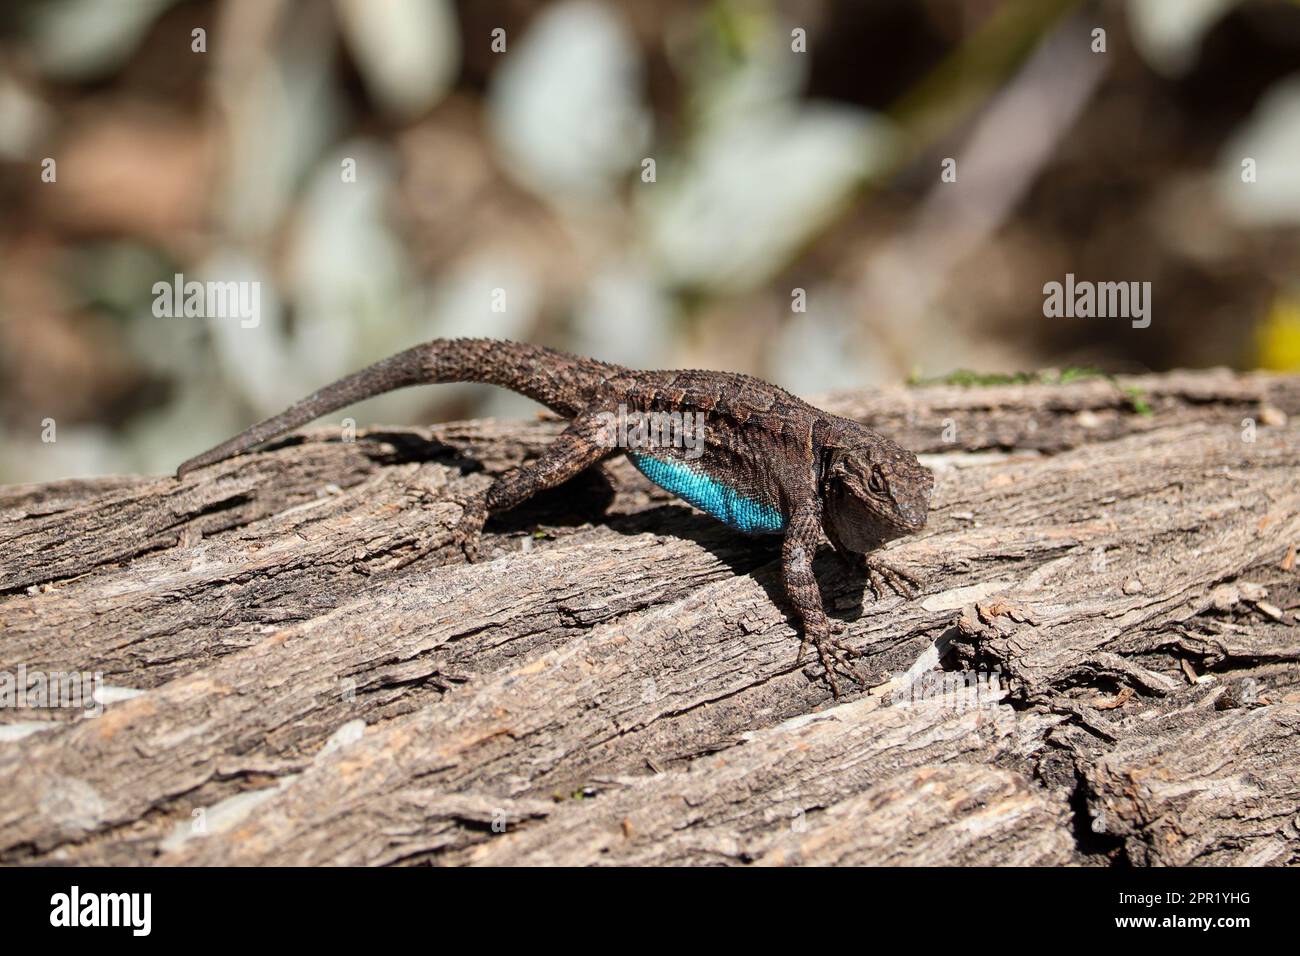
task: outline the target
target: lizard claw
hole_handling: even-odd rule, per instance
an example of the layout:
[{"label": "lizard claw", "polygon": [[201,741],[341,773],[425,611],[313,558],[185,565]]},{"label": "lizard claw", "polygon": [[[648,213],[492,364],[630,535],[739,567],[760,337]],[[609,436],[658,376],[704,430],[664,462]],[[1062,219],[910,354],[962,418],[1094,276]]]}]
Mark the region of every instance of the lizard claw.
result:
[{"label": "lizard claw", "polygon": [[865,567],[868,581],[877,602],[883,599],[886,587],[902,598],[911,599],[918,596],[921,582],[910,573],[894,566],[877,557],[867,557]]},{"label": "lizard claw", "polygon": [[815,647],[827,681],[834,697],[838,699],[841,695],[839,683],[836,677],[837,670],[854,682],[865,687],[870,681],[852,661],[862,656],[861,652],[849,646],[828,632],[823,634],[805,634],[797,658],[797,663],[801,663],[809,643]]}]

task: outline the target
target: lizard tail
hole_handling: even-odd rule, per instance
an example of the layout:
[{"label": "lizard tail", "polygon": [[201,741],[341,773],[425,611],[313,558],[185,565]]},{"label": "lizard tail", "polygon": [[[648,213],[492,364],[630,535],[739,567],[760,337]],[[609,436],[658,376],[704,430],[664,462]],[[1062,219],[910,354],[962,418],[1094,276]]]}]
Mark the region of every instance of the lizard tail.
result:
[{"label": "lizard tail", "polygon": [[391,356],[326,386],[282,412],[256,424],[232,438],[178,466],[177,477],[240,454],[337,409],[374,396],[418,384],[460,382],[488,382],[524,394],[570,419],[588,405],[599,382],[617,367],[538,346],[492,339],[437,339]]}]

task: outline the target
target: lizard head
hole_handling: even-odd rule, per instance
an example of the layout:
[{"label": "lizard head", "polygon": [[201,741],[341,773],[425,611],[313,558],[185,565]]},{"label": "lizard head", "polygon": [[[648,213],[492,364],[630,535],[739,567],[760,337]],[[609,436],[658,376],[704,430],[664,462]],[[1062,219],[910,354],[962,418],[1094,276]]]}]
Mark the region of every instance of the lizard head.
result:
[{"label": "lizard head", "polygon": [[932,472],[921,464],[915,455],[883,436],[869,433],[860,438],[827,450],[823,468],[823,491],[825,524],[833,539],[854,552],[864,553],[891,539],[919,531],[926,523],[934,480]]}]

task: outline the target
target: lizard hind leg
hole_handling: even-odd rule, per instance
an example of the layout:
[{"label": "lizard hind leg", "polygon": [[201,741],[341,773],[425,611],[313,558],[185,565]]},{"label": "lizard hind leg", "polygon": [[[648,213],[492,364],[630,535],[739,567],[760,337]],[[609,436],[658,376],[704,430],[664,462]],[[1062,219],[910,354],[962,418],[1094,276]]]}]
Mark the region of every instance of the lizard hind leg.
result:
[{"label": "lizard hind leg", "polygon": [[470,563],[480,559],[479,544],[484,524],[489,514],[513,508],[539,493],[558,486],[607,456],[614,450],[599,442],[600,425],[594,418],[583,416],[574,420],[537,460],[514,469],[498,477],[488,489],[466,502],[460,519],[453,531],[453,539]]},{"label": "lizard hind leg", "polygon": [[460,549],[465,560],[470,563],[477,563],[480,559],[480,543],[484,526],[488,516],[487,500],[491,489],[489,488],[462,502],[462,514],[451,530],[453,545]]}]

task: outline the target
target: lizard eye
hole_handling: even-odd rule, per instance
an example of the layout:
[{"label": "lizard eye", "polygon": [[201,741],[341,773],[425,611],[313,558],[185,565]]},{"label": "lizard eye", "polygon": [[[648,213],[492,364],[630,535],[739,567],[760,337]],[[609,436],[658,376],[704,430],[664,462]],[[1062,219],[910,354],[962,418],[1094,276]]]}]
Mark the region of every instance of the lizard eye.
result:
[{"label": "lizard eye", "polygon": [[877,470],[873,469],[869,476],[867,485],[870,492],[879,497],[885,497],[887,494],[887,484],[882,474]]}]

